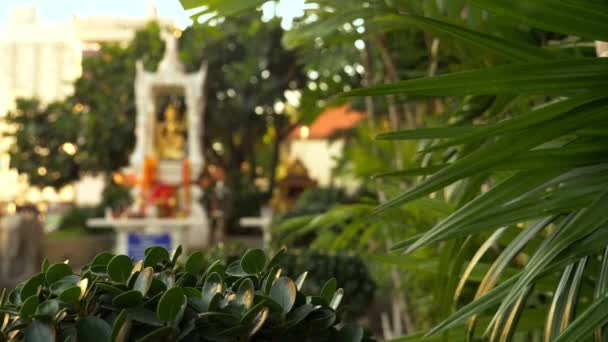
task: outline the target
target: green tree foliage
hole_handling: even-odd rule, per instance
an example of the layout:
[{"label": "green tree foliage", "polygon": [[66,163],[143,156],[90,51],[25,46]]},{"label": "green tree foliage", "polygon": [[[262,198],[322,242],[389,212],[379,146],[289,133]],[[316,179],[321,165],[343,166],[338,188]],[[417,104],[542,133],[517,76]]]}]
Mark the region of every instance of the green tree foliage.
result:
[{"label": "green tree foliage", "polygon": [[66,150],[64,144],[77,144],[79,123],[78,117],[72,110],[70,103],[64,102],[58,102],[43,106],[36,100],[19,99],[16,105],[16,111],[11,113],[7,116],[7,121],[17,129],[12,134],[14,143],[10,150],[11,167],[16,169],[21,173],[27,174],[32,184],[60,188],[74,180],[80,172],[80,167]]},{"label": "green tree foliage", "polygon": [[[281,39],[283,32],[274,22],[264,26],[257,20],[257,16],[248,16],[232,21],[219,21],[206,25],[198,25],[187,29],[180,40],[181,57],[190,71],[199,68],[202,60],[208,63],[207,93],[207,102],[204,143],[207,160],[222,167],[230,172],[229,184],[236,187],[235,192],[239,192],[238,188],[247,185],[241,183],[239,178],[245,177],[250,185],[256,176],[256,168],[260,166],[271,180],[278,160],[278,146],[283,141],[297,119],[292,112],[288,113],[285,91],[301,89],[303,82],[302,66],[293,52],[281,48]],[[242,162],[247,162],[250,166],[241,174]],[[277,107],[276,102],[284,105]]]}]

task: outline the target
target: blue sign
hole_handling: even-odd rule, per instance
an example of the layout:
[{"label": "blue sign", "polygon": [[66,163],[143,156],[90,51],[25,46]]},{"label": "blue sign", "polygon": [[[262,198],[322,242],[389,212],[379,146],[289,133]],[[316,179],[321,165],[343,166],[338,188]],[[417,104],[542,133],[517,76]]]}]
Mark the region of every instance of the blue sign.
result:
[{"label": "blue sign", "polygon": [[168,233],[148,234],[140,233],[129,233],[128,238],[127,255],[132,258],[136,261],[142,260],[145,255],[144,253],[147,247],[159,246],[169,250],[173,249],[171,235]]}]

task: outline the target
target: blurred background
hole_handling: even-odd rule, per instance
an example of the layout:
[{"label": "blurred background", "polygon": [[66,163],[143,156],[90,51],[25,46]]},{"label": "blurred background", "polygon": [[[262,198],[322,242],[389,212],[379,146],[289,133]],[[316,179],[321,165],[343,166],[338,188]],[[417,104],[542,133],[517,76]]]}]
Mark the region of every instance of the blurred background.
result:
[{"label": "blurred background", "polygon": [[[606,64],[608,32],[607,6],[602,0],[536,1],[466,0],[377,1],[343,0],[160,0],[148,1],[2,0],[0,10],[0,287],[12,287],[38,271],[43,257],[79,268],[105,249],[140,259],[149,245],[205,252],[205,258],[232,261],[252,246],[274,251],[287,246],[286,274],[310,273],[306,291],[317,292],[331,276],[345,290],[342,317],[362,322],[378,339],[414,341],[434,326],[432,341],[550,341],[573,325],[575,310],[601,307],[608,287],[608,252],[605,234],[606,172]],[[608,337],[603,313],[595,335],[601,341]]]}]

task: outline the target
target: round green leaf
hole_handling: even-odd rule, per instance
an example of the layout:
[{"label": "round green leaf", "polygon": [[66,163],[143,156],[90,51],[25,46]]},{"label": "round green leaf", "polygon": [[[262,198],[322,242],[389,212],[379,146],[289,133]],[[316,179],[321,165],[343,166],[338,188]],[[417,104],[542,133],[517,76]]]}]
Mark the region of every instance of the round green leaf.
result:
[{"label": "round green leaf", "polygon": [[337,290],[336,291],[333,296],[329,303],[329,305],[332,309],[337,310],[338,307],[342,300],[344,294],[344,290],[341,288]]},{"label": "round green leaf", "polygon": [[280,266],[276,266],[271,269],[267,273],[262,283],[262,291],[267,294],[269,293],[271,288],[274,283],[280,276],[282,272],[282,269],[278,267]]},{"label": "round green leaf", "polygon": [[72,270],[67,264],[61,263],[57,263],[59,264],[54,264],[49,267],[45,275],[46,280],[49,285],[51,285],[57,282],[65,277],[73,274]]},{"label": "round green leaf", "polygon": [[188,273],[184,273],[175,281],[175,286],[185,287],[189,286],[191,287],[196,285],[198,281],[197,277],[194,276]]},{"label": "round green leaf", "polygon": [[91,266],[89,270],[90,270],[92,274],[102,277],[106,277],[107,275],[107,265],[94,265],[96,266]]},{"label": "round green leaf", "polygon": [[266,258],[265,254],[262,250],[258,249],[253,249],[246,252],[243,256],[240,263],[242,270],[250,274],[256,274],[261,272],[264,270],[266,262]]},{"label": "round green leaf", "polygon": [[43,263],[42,261],[41,269],[42,273],[45,273],[50,265],[50,261],[49,263],[48,258],[44,258]]},{"label": "round green leaf", "polygon": [[189,298],[194,297],[194,298],[198,298],[202,297],[202,293],[199,289],[191,287],[183,287],[184,294]]},{"label": "round green leaf", "polygon": [[172,265],[176,265],[177,262],[183,251],[183,249],[181,245],[179,245],[173,252],[171,256],[171,263]]},{"label": "round green leaf", "polygon": [[206,277],[208,277],[213,273],[217,273],[221,276],[224,276],[226,271],[224,265],[221,260],[217,260],[211,264],[207,269],[205,272]]},{"label": "round green leaf", "polygon": [[290,278],[284,277],[280,277],[273,285],[270,291],[270,297],[280,305],[283,310],[283,313],[288,313],[294,305],[296,297],[296,287],[294,282]]},{"label": "round green leaf", "polygon": [[158,276],[158,279],[164,284],[166,288],[170,288],[174,286],[175,284],[175,274],[171,271],[162,271]]},{"label": "round green leaf", "polygon": [[39,304],[36,310],[35,316],[40,316],[48,318],[53,318],[59,312],[60,308],[60,304],[58,300],[56,299],[50,299]]},{"label": "round green leaf", "polygon": [[77,337],[77,341],[98,342],[105,342],[109,341],[111,334],[111,328],[109,324],[104,320],[98,317],[94,316],[88,316],[78,321],[76,325]]},{"label": "round green leaf", "polygon": [[308,320],[307,327],[313,331],[322,331],[332,326],[336,320],[336,316],[334,310],[322,308],[313,312],[309,315]]},{"label": "round green leaf", "polygon": [[112,253],[108,252],[103,252],[101,253],[96,255],[92,262],[91,261],[91,266],[107,266],[107,265],[111,260],[114,256]]},{"label": "round green leaf", "polygon": [[121,294],[113,298],[112,303],[115,306],[119,308],[128,308],[137,306],[141,301],[143,297],[142,293],[136,290],[132,290]]},{"label": "round green leaf", "polygon": [[170,257],[168,251],[161,247],[156,246],[154,247],[148,248],[146,254],[144,258],[143,267],[155,267],[157,264],[170,261]]},{"label": "round green leaf", "polygon": [[38,293],[38,289],[43,283],[45,279],[45,275],[43,273],[39,273],[31,278],[25,282],[21,290],[20,297],[21,301],[26,301],[24,300]]},{"label": "round green leaf", "polygon": [[296,282],[296,288],[299,290],[301,290],[304,283],[307,277],[308,273],[307,271],[303,273],[296,279],[295,284]]},{"label": "round green leaf", "polygon": [[281,248],[272,258],[268,263],[268,265],[266,267],[267,270],[279,265],[284,258],[286,254],[286,248]]},{"label": "round green leaf", "polygon": [[252,280],[246,277],[245,279],[240,285],[237,292],[235,300],[231,302],[231,305],[236,311],[239,315],[243,312],[250,309],[252,307],[254,299],[254,286]]},{"label": "round green leaf", "polygon": [[128,338],[131,325],[131,320],[128,319],[127,310],[122,310],[113,323],[110,341],[113,342],[124,342],[128,341]]},{"label": "round green leaf", "polygon": [[209,309],[209,306],[212,300],[217,294],[222,292],[223,286],[223,281],[220,275],[216,273],[212,273],[207,279],[203,287],[202,292],[202,310],[205,311]]},{"label": "round green leaf", "polygon": [[74,286],[62,291],[59,295],[59,299],[64,302],[69,303],[74,303],[78,301],[80,297],[81,293],[81,288],[78,286]]},{"label": "round green leaf", "polygon": [[240,336],[244,333],[246,333],[248,329],[248,327],[240,325],[236,325],[238,326],[233,326],[218,332],[216,336],[220,338],[231,338],[231,340],[234,340]]},{"label": "round green leaf", "polygon": [[227,268],[225,272],[228,275],[236,277],[244,277],[250,275],[249,273],[244,271],[239,260],[235,260],[237,261],[232,262]]},{"label": "round green leaf", "polygon": [[147,335],[138,340],[138,342],[149,342],[164,341],[169,339],[163,339],[163,337],[167,337],[173,334],[175,330],[173,327],[172,327],[166,326],[168,327],[162,327],[158,329],[153,331]]},{"label": "round green leaf", "polygon": [[107,266],[107,271],[109,278],[118,283],[122,284],[126,283],[130,275],[133,268],[133,264],[132,259],[125,255],[117,255],[111,259]]},{"label": "round green leaf", "polygon": [[126,291],[124,291],[117,287],[104,283],[96,283],[95,286],[107,292],[115,294],[120,294]]},{"label": "round green leaf", "polygon": [[321,297],[328,303],[331,301],[337,288],[337,280],[334,278],[332,278],[326,282],[321,291],[320,296]]},{"label": "round green leaf", "polygon": [[268,308],[264,307],[255,317],[252,322],[252,327],[249,333],[249,336],[253,336],[256,332],[260,330],[267,319],[269,314],[269,312]]},{"label": "round green leaf", "polygon": [[206,312],[197,315],[199,322],[220,323],[223,325],[235,325],[239,323],[239,319],[233,315],[222,312]]},{"label": "round green leaf", "polygon": [[283,313],[283,307],[273,299],[272,298],[262,294],[256,294],[255,298],[255,302],[256,301],[260,300],[264,302],[265,306],[266,306],[273,312],[275,312],[281,314]]},{"label": "round green leaf", "polygon": [[185,270],[189,273],[196,276],[203,270],[204,266],[204,261],[205,261],[203,253],[199,251],[198,251],[190,255],[190,256],[187,260],[185,266]]},{"label": "round green leaf", "polygon": [[22,302],[20,294],[22,290],[22,286],[18,286],[12,290],[11,291],[9,294],[8,298],[10,302],[11,303],[15,305],[21,305]]},{"label": "round green leaf", "polygon": [[160,320],[166,322],[175,320],[178,315],[180,311],[182,306],[186,303],[187,299],[180,287],[173,287],[165,292],[161,298],[158,303],[157,310],[157,315]]},{"label": "round green leaf", "polygon": [[150,326],[159,327],[164,323],[157,319],[157,314],[153,311],[146,308],[142,306],[138,306],[133,308],[127,309],[128,318],[134,321],[145,324]]},{"label": "round green leaf", "polygon": [[152,267],[146,267],[139,273],[135,282],[133,286],[133,289],[139,291],[144,296],[146,295],[151,285],[154,273],[154,271]]},{"label": "round green leaf", "polygon": [[148,292],[148,296],[152,297],[160,293],[164,292],[167,288],[167,286],[159,279],[153,276],[152,281]]},{"label": "round green leaf", "polygon": [[71,275],[66,277],[65,277],[51,285],[50,290],[57,295],[69,288],[78,284],[78,283],[81,279],[79,276],[75,275]]},{"label": "round green leaf", "polygon": [[295,308],[288,316],[288,326],[294,326],[296,325],[306,318],[309,314],[315,310],[315,307],[311,304],[305,304]]},{"label": "round green leaf", "polygon": [[25,300],[22,305],[19,312],[20,317],[24,320],[29,320],[34,314],[39,304],[39,300],[37,295],[33,295]]},{"label": "round green leaf", "polygon": [[56,342],[56,336],[54,328],[50,324],[37,320],[35,320],[25,328],[24,333],[24,342]]},{"label": "round green leaf", "polygon": [[240,322],[247,325],[248,324],[252,322],[253,320],[262,309],[266,308],[266,304],[265,301],[261,301],[252,307],[242,315]]}]

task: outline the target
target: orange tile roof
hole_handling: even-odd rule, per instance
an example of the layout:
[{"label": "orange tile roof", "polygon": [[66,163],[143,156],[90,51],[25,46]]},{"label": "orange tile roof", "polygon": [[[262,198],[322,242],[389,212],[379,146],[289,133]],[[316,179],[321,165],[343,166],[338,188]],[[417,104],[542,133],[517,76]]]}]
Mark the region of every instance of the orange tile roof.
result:
[{"label": "orange tile roof", "polygon": [[[325,139],[330,137],[340,131],[347,130],[356,127],[357,124],[366,117],[365,113],[353,110],[349,104],[347,104],[337,107],[328,108],[320,114],[317,118],[309,127],[309,132],[308,139]],[[299,125],[289,134],[289,139],[301,139],[300,132],[303,126]]]}]

